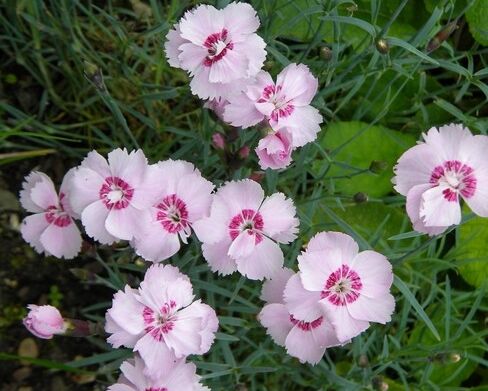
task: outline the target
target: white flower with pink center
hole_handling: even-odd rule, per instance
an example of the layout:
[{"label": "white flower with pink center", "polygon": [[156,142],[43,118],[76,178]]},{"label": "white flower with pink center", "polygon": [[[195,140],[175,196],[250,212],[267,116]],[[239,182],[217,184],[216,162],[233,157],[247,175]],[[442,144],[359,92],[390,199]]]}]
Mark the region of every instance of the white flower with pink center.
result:
[{"label": "white flower with pink center", "polygon": [[196,366],[192,363],[186,363],[184,359],[178,360],[164,375],[153,378],[146,375],[144,362],[137,354],[134,358],[123,362],[120,368],[122,374],[117,383],[110,386],[106,391],[209,391],[209,389],[199,383],[201,377],[196,374]]},{"label": "white flower with pink center", "polygon": [[208,216],[212,199],[213,184],[202,177],[200,172],[189,162],[168,160],[152,166],[154,180],[154,184],[158,189],[158,194],[156,200],[150,210],[150,216],[143,226],[140,232],[136,234],[132,244],[138,254],[149,261],[160,262],[174,255],[180,249],[180,238],[185,244],[191,233],[191,227],[194,222]]},{"label": "white flower with pink center", "polygon": [[324,315],[320,315],[315,319],[309,322],[298,320],[289,312],[284,303],[283,294],[288,280],[293,279],[299,279],[299,276],[289,269],[284,268],[275,274],[272,279],[264,282],[261,296],[266,302],[266,304],[258,315],[258,318],[262,325],[267,329],[267,333],[272,337],[275,343],[286,348],[288,354],[298,358],[302,363],[307,362],[313,364],[317,364],[321,359],[325,352],[326,348],[341,345],[336,336],[333,328],[331,324]]},{"label": "white flower with pink center", "polygon": [[70,195],[70,201],[74,210],[81,215],[81,220],[88,235],[104,244],[110,244],[118,240],[131,240],[136,232],[140,232],[142,224],[146,221],[156,188],[153,184],[154,180],[143,152],[139,150],[129,153],[124,149],[116,149],[108,154],[108,161],[96,151],[91,151],[74,173],[72,182],[73,190]]},{"label": "white flower with pink center", "polygon": [[483,217],[488,217],[488,160],[486,155],[488,151],[488,137],[484,135],[473,135],[469,130],[461,125],[452,124],[438,128],[431,128],[423,137],[425,141],[406,151],[400,158],[394,169],[396,175],[393,179],[396,191],[407,197],[406,208],[415,230],[432,235],[440,234],[450,226],[459,224],[461,220],[461,211],[460,202],[462,198],[476,214]]},{"label": "white flower with pink center", "polygon": [[47,175],[41,172],[33,172],[28,175],[23,185],[23,189],[20,193],[20,202],[27,211],[33,213],[22,221],[21,230],[22,237],[39,253],[45,253],[60,258],[70,259],[75,257],[81,249],[82,241],[80,232],[74,220],[78,216],[73,211],[69,202],[69,195],[72,191],[71,187],[72,169],[64,177],[58,196],[52,181]]},{"label": "white flower with pink center", "polygon": [[260,70],[266,57],[265,42],[255,33],[259,26],[259,19],[251,5],[244,3],[231,3],[221,10],[209,5],[201,5],[186,13],[177,25],[168,32],[165,50],[168,61],[171,66],[186,70],[192,78],[190,85],[192,93],[203,99],[212,99],[225,98],[243,90],[248,82],[249,78],[254,77]]},{"label": "white flower with pink center", "polygon": [[32,305],[28,305],[29,313],[23,320],[25,327],[34,335],[39,338],[46,339],[50,339],[55,335],[65,334],[66,330],[66,326],[63,318],[58,309],[52,306],[48,305],[39,306],[31,304]]},{"label": "white flower with pink center", "polygon": [[283,193],[277,193],[265,198],[263,189],[256,181],[246,180],[228,182],[218,190],[214,197],[211,209],[210,216],[194,223],[193,227],[198,237],[203,243],[202,248],[204,256],[212,270],[224,275],[230,274],[237,270],[242,274],[251,279],[260,279],[272,277],[283,266],[283,254],[278,243],[289,243],[295,239],[299,222],[296,216],[296,211],[292,200],[286,198]]},{"label": "white flower with pink center", "polygon": [[264,120],[276,131],[285,127],[290,131],[292,138],[292,147],[299,147],[315,140],[320,129],[320,125],[323,120],[318,110],[310,105],[310,104],[318,89],[318,81],[312,74],[306,65],[300,64],[289,64],[278,76],[275,84],[269,73],[263,71],[258,74],[254,83],[249,84],[246,90],[240,94],[228,98],[229,102],[226,106],[224,112],[225,121],[235,126],[246,128],[255,125]]},{"label": "white flower with pink center", "polygon": [[357,243],[348,235],[336,232],[322,232],[313,237],[309,243],[306,250],[298,258],[300,272],[298,277],[292,278],[288,281],[284,295],[285,304],[294,317],[303,321],[310,322],[324,315],[332,324],[339,341],[344,342],[356,336],[368,328],[371,322],[384,324],[390,321],[395,305],[394,297],[389,293],[393,278],[392,268],[386,257],[374,251],[367,251],[359,252]]},{"label": "white flower with pink center", "polygon": [[168,265],[164,266],[157,264],[149,268],[138,290],[126,286],[124,291],[118,291],[114,296],[112,306],[108,311],[106,317],[106,331],[112,335],[106,340],[115,347],[125,346],[131,348],[139,353],[146,366],[146,375],[153,377],[164,376],[177,360],[192,354],[205,354],[209,349],[213,342],[218,325],[218,320],[214,310],[199,300],[193,301],[194,297],[191,283],[187,276],[179,272],[178,268]]}]

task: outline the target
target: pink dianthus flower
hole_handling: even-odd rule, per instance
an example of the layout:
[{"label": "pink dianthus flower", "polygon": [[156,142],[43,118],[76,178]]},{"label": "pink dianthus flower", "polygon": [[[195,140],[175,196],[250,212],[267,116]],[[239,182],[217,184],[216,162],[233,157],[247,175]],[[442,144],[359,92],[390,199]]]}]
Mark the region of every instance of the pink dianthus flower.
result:
[{"label": "pink dianthus flower", "polygon": [[180,238],[185,244],[191,233],[191,227],[194,222],[208,216],[212,199],[213,184],[202,177],[200,172],[191,163],[184,161],[167,160],[156,164],[152,167],[155,184],[158,188],[157,198],[151,208],[147,221],[142,224],[141,230],[135,234],[135,238],[132,243],[138,255],[150,261],[159,262],[168,258],[175,254],[180,249]]},{"label": "pink dianthus flower", "polygon": [[255,33],[260,23],[256,11],[247,3],[232,2],[223,9],[219,10],[210,5],[200,5],[193,9],[186,12],[182,19],[168,32],[165,50],[168,61],[171,66],[186,70],[192,78],[190,85],[192,93],[203,99],[225,98],[239,92],[245,88],[249,78],[254,77],[260,70],[266,57],[265,42]]},{"label": "pink dianthus flower", "polygon": [[118,240],[131,240],[136,232],[140,232],[142,223],[146,221],[156,188],[145,156],[142,149],[129,153],[124,149],[115,149],[108,154],[108,161],[96,151],[90,152],[73,174],[73,190],[70,195],[70,201],[74,210],[81,215],[81,220],[88,235],[104,244],[110,244]]},{"label": "pink dianthus flower", "polygon": [[291,134],[293,147],[299,147],[315,140],[320,129],[322,118],[318,110],[310,105],[310,104],[318,89],[318,81],[312,74],[306,65],[292,63],[282,70],[275,83],[268,72],[262,71],[257,75],[254,83],[249,84],[244,92],[228,98],[229,103],[225,106],[224,115],[224,120],[232,125],[245,128],[255,125],[264,120],[276,131],[284,127],[288,128]]},{"label": "pink dianthus flower", "polygon": [[449,226],[459,224],[461,220],[461,213],[460,200],[464,200],[474,213],[482,217],[488,217],[488,137],[484,135],[474,135],[466,128],[461,125],[453,124],[431,129],[423,135],[424,141],[406,151],[400,158],[394,169],[395,175],[393,182],[397,191],[406,197],[406,209],[416,231],[433,235],[443,233]]},{"label": "pink dianthus flower", "polygon": [[284,268],[275,274],[272,279],[265,281],[263,285],[261,297],[267,302],[259,314],[258,318],[262,325],[267,329],[267,333],[272,337],[275,343],[286,348],[288,354],[298,358],[302,363],[307,362],[313,364],[317,364],[321,359],[325,352],[326,348],[341,345],[337,338],[334,330],[331,324],[323,314],[312,321],[307,322],[296,319],[289,311],[284,304],[283,296],[284,290],[288,280],[295,279],[299,279],[299,276],[289,269]]},{"label": "pink dianthus flower", "polygon": [[145,368],[143,360],[137,355],[132,359],[123,362],[120,368],[122,373],[117,383],[110,386],[106,391],[209,391],[208,387],[202,386],[199,382],[201,377],[196,374],[196,366],[192,363],[185,363],[184,359],[179,360],[163,375],[154,378],[150,377],[145,374]]},{"label": "pink dianthus flower", "polygon": [[139,353],[146,367],[146,375],[156,378],[167,373],[168,368],[172,368],[176,361],[191,354],[203,354],[207,352],[212,344],[218,327],[218,320],[214,310],[200,300],[194,301],[193,289],[190,280],[174,266],[155,264],[148,269],[138,289],[133,289],[126,285],[124,291],[118,291],[114,296],[111,308],[106,313],[106,331],[111,334],[107,341],[114,347],[126,346]]},{"label": "pink dianthus flower", "polygon": [[58,195],[52,181],[45,173],[33,171],[29,174],[23,184],[23,189],[20,193],[20,203],[29,212],[34,213],[22,220],[21,231],[22,237],[39,253],[45,252],[59,258],[72,259],[79,253],[82,243],[81,234],[74,220],[78,215],[72,211],[68,196],[72,193],[71,180],[74,171],[70,169],[64,178]]},{"label": "pink dianthus flower", "polygon": [[283,266],[283,254],[278,243],[289,243],[295,239],[299,222],[296,216],[296,210],[292,200],[286,198],[283,193],[277,193],[265,198],[264,191],[258,183],[248,179],[237,181],[228,182],[218,190],[214,197],[211,209],[210,216],[194,223],[193,227],[198,237],[203,243],[202,248],[204,256],[212,270],[224,275],[230,274],[237,270],[242,274],[251,279],[261,279],[271,276]]},{"label": "pink dianthus flower", "polygon": [[306,249],[298,258],[300,273],[288,281],[284,294],[285,304],[294,317],[307,322],[311,322],[323,315],[331,322],[339,341],[344,342],[356,336],[368,328],[371,321],[384,324],[390,321],[395,305],[394,299],[390,292],[393,276],[391,265],[383,255],[371,250],[359,252],[357,243],[348,235],[336,232],[321,232],[313,237],[308,244]]}]

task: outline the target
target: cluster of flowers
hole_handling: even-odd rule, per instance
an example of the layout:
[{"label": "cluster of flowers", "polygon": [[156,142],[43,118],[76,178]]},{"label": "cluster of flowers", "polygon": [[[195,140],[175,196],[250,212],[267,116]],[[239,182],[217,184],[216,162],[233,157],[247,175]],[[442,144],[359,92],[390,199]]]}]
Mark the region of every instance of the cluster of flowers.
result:
[{"label": "cluster of flowers", "polygon": [[318,89],[318,81],[312,74],[306,65],[293,63],[285,67],[279,74],[275,83],[269,73],[262,70],[266,56],[265,43],[256,32],[260,24],[256,11],[248,4],[234,2],[219,10],[209,5],[201,5],[186,13],[180,21],[169,31],[165,45],[166,55],[171,66],[185,70],[192,79],[190,85],[192,93],[207,101],[204,106],[214,110],[219,118],[234,126],[246,128],[263,123],[268,134],[260,140],[256,150],[261,168],[281,169],[288,166],[292,160],[292,150],[315,140],[323,119],[318,110],[310,105]]}]

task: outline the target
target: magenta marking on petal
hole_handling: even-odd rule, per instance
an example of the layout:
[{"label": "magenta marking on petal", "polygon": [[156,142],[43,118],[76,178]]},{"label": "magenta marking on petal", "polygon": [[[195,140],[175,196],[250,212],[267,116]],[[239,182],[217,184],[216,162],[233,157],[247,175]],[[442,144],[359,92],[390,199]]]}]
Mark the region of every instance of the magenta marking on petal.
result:
[{"label": "magenta marking on petal", "polygon": [[295,318],[290,313],[290,322],[300,328],[301,330],[306,331],[310,331],[318,327],[322,324],[323,320],[322,316],[318,318],[311,322],[307,322],[298,320]]},{"label": "magenta marking on petal", "polygon": [[287,101],[285,95],[279,96],[279,94],[283,88],[279,85],[278,86],[272,85],[268,85],[264,87],[261,97],[257,101],[257,103],[265,103],[269,102],[275,105],[275,109],[271,112],[270,117],[275,123],[280,118],[284,118],[290,116],[294,110],[294,106],[291,101]]},{"label": "magenta marking on petal", "polygon": [[64,210],[63,206],[57,207],[51,204],[46,210],[45,218],[48,223],[53,224],[59,227],[65,227],[69,226],[72,222],[71,218]]},{"label": "magenta marking on petal", "polygon": [[327,298],[329,302],[337,306],[343,306],[347,303],[351,303],[357,300],[360,295],[360,291],[362,288],[362,283],[360,277],[354,270],[350,269],[347,265],[343,264],[339,269],[330,274],[321,293],[321,298]]},{"label": "magenta marking on petal", "polygon": [[430,182],[434,187],[442,184],[447,187],[442,192],[445,199],[451,202],[458,202],[458,195],[460,194],[465,198],[470,198],[475,194],[477,186],[477,180],[473,168],[457,160],[449,160],[440,165],[435,167],[431,174]]},{"label": "magenta marking on petal", "polygon": [[118,177],[106,177],[105,181],[99,191],[99,196],[105,205],[109,210],[114,209],[118,210],[126,208],[132,198],[134,193],[134,189],[125,181]]},{"label": "magenta marking on petal", "polygon": [[167,391],[169,390],[165,387],[150,387],[148,388],[147,388],[143,391]]},{"label": "magenta marking on petal", "polygon": [[159,342],[163,341],[163,335],[169,333],[174,327],[174,321],[175,319],[170,309],[176,308],[176,304],[174,301],[170,301],[170,303],[166,303],[162,306],[160,314],[155,313],[152,309],[148,307],[144,307],[142,315],[143,317],[145,328],[145,332],[151,335],[155,340]]},{"label": "magenta marking on petal", "polygon": [[261,232],[264,226],[264,222],[262,217],[260,213],[255,211],[251,209],[243,209],[240,214],[238,214],[232,218],[230,223],[228,227],[229,229],[229,234],[232,240],[234,240],[238,237],[241,232],[246,231],[250,235],[255,235],[255,244],[259,244],[263,240],[263,236]]},{"label": "magenta marking on petal", "polygon": [[228,40],[228,30],[224,28],[221,32],[214,33],[208,36],[205,41],[203,45],[207,48],[208,54],[205,58],[203,64],[208,67],[212,66],[216,62],[220,61],[226,55],[228,50],[234,50],[234,45],[232,41]]},{"label": "magenta marking on petal", "polygon": [[172,194],[165,197],[156,207],[158,210],[156,217],[166,231],[173,234],[185,229],[189,226],[188,218],[189,216],[185,202],[178,198],[176,194]]}]

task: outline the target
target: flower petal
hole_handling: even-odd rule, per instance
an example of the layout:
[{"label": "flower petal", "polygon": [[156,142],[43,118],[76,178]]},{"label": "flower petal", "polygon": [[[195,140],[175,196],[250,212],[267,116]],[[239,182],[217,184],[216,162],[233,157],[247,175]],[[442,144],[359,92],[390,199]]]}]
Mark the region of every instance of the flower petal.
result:
[{"label": "flower petal", "polygon": [[320,292],[314,292],[306,290],[303,286],[300,277],[300,273],[297,273],[289,279],[286,285],[284,293],[284,301],[288,310],[296,319],[311,322],[323,315],[323,311],[319,303],[320,299]]},{"label": "flower petal", "polygon": [[262,241],[254,247],[254,250],[246,257],[236,259],[237,269],[240,273],[250,279],[254,279],[261,280],[265,278],[269,278],[275,274],[283,265],[283,254],[278,244],[264,236]]}]

